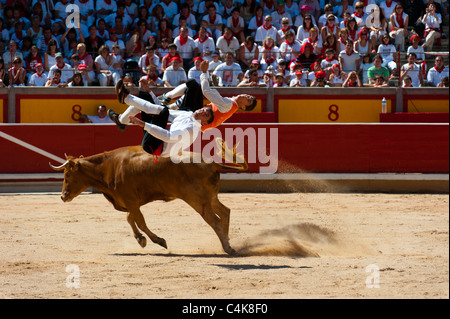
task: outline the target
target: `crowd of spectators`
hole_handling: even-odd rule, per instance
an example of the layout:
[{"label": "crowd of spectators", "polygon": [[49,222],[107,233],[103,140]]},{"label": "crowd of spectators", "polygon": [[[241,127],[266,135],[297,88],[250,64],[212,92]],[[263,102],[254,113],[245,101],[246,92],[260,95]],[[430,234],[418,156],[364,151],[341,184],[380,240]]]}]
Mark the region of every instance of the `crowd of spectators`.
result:
[{"label": "crowd of spectators", "polygon": [[[209,60],[212,85],[226,87],[304,87],[308,86],[335,87],[387,86],[390,77],[397,74],[403,86],[448,86],[448,70],[441,56],[436,57],[435,67],[426,70],[425,53],[441,42],[443,20],[448,19],[446,0],[303,0],[216,0],[71,0],[0,0],[0,86],[113,86],[121,77],[129,87],[143,84],[153,87],[173,87],[192,78],[200,81],[200,62]],[[400,65],[397,52],[406,52],[408,64]]]}]

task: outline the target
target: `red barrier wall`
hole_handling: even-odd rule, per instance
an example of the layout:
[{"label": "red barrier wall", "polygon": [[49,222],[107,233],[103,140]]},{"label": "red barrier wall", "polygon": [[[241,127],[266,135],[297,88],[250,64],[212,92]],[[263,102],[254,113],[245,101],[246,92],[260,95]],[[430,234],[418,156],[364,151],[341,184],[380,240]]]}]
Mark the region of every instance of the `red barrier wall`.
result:
[{"label": "red barrier wall", "polygon": [[[255,134],[256,138],[266,137],[266,149],[258,150],[271,154],[275,154],[275,145],[269,144],[269,133],[276,134],[269,129],[277,129],[278,165],[278,172],[327,172],[368,173],[386,172],[405,173],[449,173],[449,130],[447,124],[294,124],[290,125],[256,124],[224,124],[217,132],[226,138],[227,129],[233,133],[238,129]],[[119,132],[114,125],[69,124],[65,125],[40,125],[0,124],[0,173],[35,173],[52,172],[47,163],[59,164],[47,156],[42,154],[42,150],[64,159],[64,153],[75,156],[87,156],[123,146],[140,144],[142,133],[141,129],[135,126],[129,126],[125,132]],[[248,172],[259,172],[261,168],[269,164],[250,163]],[[245,139],[244,151],[248,159],[248,139]],[[211,142],[213,138],[202,141],[203,146]],[[32,151],[24,145],[39,148]]]}]

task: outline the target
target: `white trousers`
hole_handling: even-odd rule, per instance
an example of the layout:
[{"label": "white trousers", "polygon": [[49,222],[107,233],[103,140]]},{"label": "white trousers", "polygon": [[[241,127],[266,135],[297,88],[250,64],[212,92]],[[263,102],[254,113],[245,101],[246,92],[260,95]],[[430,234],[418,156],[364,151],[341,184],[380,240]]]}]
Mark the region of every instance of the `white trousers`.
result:
[{"label": "white trousers", "polygon": [[129,94],[125,99],[125,103],[129,105],[126,111],[119,116],[119,121],[123,124],[129,124],[129,116],[135,116],[141,112],[141,111],[148,114],[159,114],[164,108],[163,106],[154,104],[133,95]]},{"label": "white trousers", "polygon": [[[100,83],[100,86],[107,86],[108,84],[108,78],[109,76],[103,73],[99,73],[97,77]],[[113,85],[116,85],[120,78],[120,74],[118,72],[114,71],[110,73],[111,74],[113,82]]]}]

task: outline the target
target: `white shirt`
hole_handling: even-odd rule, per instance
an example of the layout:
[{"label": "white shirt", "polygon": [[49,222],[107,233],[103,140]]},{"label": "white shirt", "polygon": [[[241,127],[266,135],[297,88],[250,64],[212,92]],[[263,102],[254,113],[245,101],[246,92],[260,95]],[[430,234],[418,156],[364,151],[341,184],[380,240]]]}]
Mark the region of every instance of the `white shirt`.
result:
[{"label": "white shirt", "polygon": [[447,77],[449,77],[449,70],[446,66],[443,71],[439,73],[440,72],[436,71],[435,66],[428,71],[427,80],[428,83],[432,83],[435,87],[436,86],[440,83],[442,78]]},{"label": "white shirt", "polygon": [[115,123],[107,116],[106,116],[102,119],[98,116],[93,116],[87,115],[87,116],[92,123],[100,124],[109,123]]},{"label": "white shirt", "polygon": [[356,71],[356,63],[359,59],[360,61],[360,56],[358,52],[354,51],[353,50],[351,55],[348,55],[346,51],[344,50],[340,52],[339,57],[343,59],[343,63],[342,67],[344,72],[348,74],[348,73],[352,71]]},{"label": "white shirt", "polygon": [[163,7],[165,15],[166,14],[171,20],[178,12],[178,8],[177,4],[173,1],[170,1],[170,3],[168,5],[162,1],[161,0],[159,4]]},{"label": "white shirt", "polygon": [[225,53],[231,52],[235,55],[235,51],[240,49],[240,45],[239,42],[236,37],[233,36],[231,40],[229,46],[227,40],[222,36],[220,37],[219,37],[216,43],[216,48],[220,50],[221,56],[224,57]]},{"label": "white shirt", "polygon": [[217,67],[213,73],[215,75],[219,77],[219,86],[224,86],[228,87],[233,86],[237,86],[238,82],[238,75],[242,73],[242,70],[238,63],[234,63],[230,66],[228,66],[225,62],[217,66]]},{"label": "white shirt", "polygon": [[209,37],[202,43],[201,43],[199,38],[198,38],[194,41],[196,46],[201,53],[207,52],[211,52],[215,51],[215,45],[214,40],[210,37]]},{"label": "white shirt", "polygon": [[278,30],[273,26],[268,30],[265,29],[263,25],[257,29],[255,37],[255,42],[260,42],[262,43],[267,36],[272,37],[274,40],[276,44],[277,42],[277,38]]},{"label": "white shirt", "polygon": [[407,56],[411,53],[415,53],[418,60],[425,60],[425,56],[423,47],[420,45],[419,44],[416,50],[412,45],[408,47],[407,52]]},{"label": "white shirt", "polygon": [[169,131],[158,126],[149,123],[145,123],[144,129],[150,134],[164,142],[161,157],[166,157],[175,156],[182,150],[187,150],[201,132],[201,123],[193,118],[193,112],[187,111],[179,111],[169,110],[169,119],[172,123],[170,126]]},{"label": "white shirt", "polygon": [[[411,77],[413,87],[419,87],[420,85],[419,75],[421,71],[421,69],[420,65],[416,64],[414,64],[414,66],[413,70],[409,70],[407,74],[408,75]],[[407,64],[402,65],[401,70],[402,71],[404,71],[409,68],[409,63],[405,63]]]},{"label": "white shirt", "polygon": [[[426,27],[426,29],[439,29],[440,27],[441,22],[442,24],[441,14],[435,12],[436,16],[432,15],[433,14],[424,15],[423,20],[422,20]],[[426,16],[426,20],[425,18]]]},{"label": "white shirt", "polygon": [[117,5],[116,1],[111,1],[111,3],[110,5],[106,4],[104,0],[97,0],[96,3],[97,19],[104,18],[107,16],[105,15],[99,14],[98,11],[102,9],[109,10],[116,12],[117,10]]},{"label": "white shirt", "polygon": [[231,98],[226,97],[222,97],[219,92],[215,89],[211,89],[209,83],[209,77],[207,73],[202,73],[200,77],[201,82],[201,86],[203,94],[212,104],[214,104],[221,113],[226,113],[230,111],[233,105],[234,100]]},{"label": "white shirt", "polygon": [[200,84],[200,77],[202,73],[201,70],[197,70],[197,69],[194,65],[188,72],[188,78],[196,80],[197,83]]},{"label": "white shirt", "polygon": [[32,74],[29,80],[28,85],[31,86],[44,86],[48,79],[48,73],[44,71],[41,76],[37,76],[39,75],[36,73]]},{"label": "white shirt", "polygon": [[73,71],[72,67],[68,64],[64,64],[63,68],[59,68],[57,64],[56,64],[50,68],[49,71],[48,78],[51,79],[53,78],[53,71],[58,68],[61,70],[61,83],[67,83],[69,79],[73,77]]},{"label": "white shirt", "polygon": [[180,44],[180,36],[179,36],[174,39],[174,44],[177,45],[177,48],[182,59],[191,59],[193,58],[193,54],[196,47],[194,40],[190,37],[189,36],[187,42],[183,45]]},{"label": "white shirt", "polygon": [[173,66],[169,66],[164,73],[163,78],[163,82],[167,81],[168,82],[169,82],[171,86],[175,87],[182,83],[183,81],[186,82],[187,80],[186,73],[184,69],[180,67],[179,66],[178,70],[174,70]]}]

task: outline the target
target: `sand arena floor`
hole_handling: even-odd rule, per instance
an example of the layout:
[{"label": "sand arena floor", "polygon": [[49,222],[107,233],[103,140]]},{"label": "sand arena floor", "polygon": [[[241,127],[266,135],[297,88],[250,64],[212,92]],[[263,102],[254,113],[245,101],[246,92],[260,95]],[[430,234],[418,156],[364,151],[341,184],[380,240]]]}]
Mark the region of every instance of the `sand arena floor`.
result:
[{"label": "sand arena floor", "polygon": [[82,194],[70,203],[62,203],[58,194],[42,195],[0,195],[0,298],[268,298],[449,298],[449,195],[405,194],[334,194],[312,193],[270,194],[220,194],[221,201],[231,209],[230,244],[244,256],[228,257],[222,250],[218,239],[212,230],[193,209],[179,199],[169,203],[158,202],[147,204],[142,209],[150,230],[167,240],[168,250],[149,242],[143,250],[135,240],[123,213],[114,210],[111,204],[100,194]]}]

